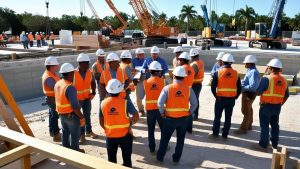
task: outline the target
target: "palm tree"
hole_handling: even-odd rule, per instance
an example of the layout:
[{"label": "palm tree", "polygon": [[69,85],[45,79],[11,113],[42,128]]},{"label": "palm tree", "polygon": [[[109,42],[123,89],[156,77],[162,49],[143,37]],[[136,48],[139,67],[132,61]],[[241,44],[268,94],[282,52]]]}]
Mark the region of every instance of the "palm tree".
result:
[{"label": "palm tree", "polygon": [[193,6],[187,5],[183,5],[182,9],[181,10],[181,14],[179,16],[180,19],[183,20],[187,19],[187,29],[186,29],[188,32],[190,25],[190,20],[196,17],[197,11],[196,12],[193,8],[195,7]]},{"label": "palm tree", "polygon": [[248,22],[249,24],[250,20],[254,20],[257,15],[255,12],[255,10],[251,7],[249,7],[246,5],[245,9],[241,8],[241,9],[236,11],[236,15],[244,18],[245,20],[245,32],[247,32],[248,26]]}]

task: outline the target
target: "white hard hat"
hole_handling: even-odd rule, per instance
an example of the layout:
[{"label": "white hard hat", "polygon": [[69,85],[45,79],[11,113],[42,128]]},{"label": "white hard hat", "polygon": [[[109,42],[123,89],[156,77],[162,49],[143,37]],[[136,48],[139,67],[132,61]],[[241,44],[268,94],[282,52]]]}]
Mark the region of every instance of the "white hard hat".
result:
[{"label": "white hard hat", "polygon": [[52,31],[49,33],[54,33]]},{"label": "white hard hat", "polygon": [[51,65],[59,65],[58,61],[57,61],[56,57],[52,56],[50,56],[46,58],[45,61],[44,65],[46,66]]},{"label": "white hard hat", "polygon": [[122,52],[120,56],[121,59],[124,59],[122,58],[126,59],[127,58],[132,59],[132,56],[129,50],[126,50]]},{"label": "white hard hat", "polygon": [[140,54],[145,53],[143,49],[139,48],[138,47],[135,51],[135,54]]},{"label": "white hard hat", "polygon": [[161,64],[157,61],[153,61],[149,66],[149,70],[162,70]]},{"label": "white hard hat", "polygon": [[153,46],[151,49],[150,53],[160,53],[160,51],[158,47],[157,46]]},{"label": "white hard hat", "polygon": [[96,56],[103,56],[104,58],[105,54],[104,50],[100,49],[99,48],[96,52]]},{"label": "white hard hat", "polygon": [[183,52],[183,48],[181,46],[177,46],[176,49],[175,47],[173,53],[182,52]]},{"label": "white hard hat", "polygon": [[234,59],[232,54],[225,54],[222,58],[221,60],[224,62],[234,62]]},{"label": "white hard hat", "polygon": [[181,58],[182,59],[191,60],[191,59],[190,55],[186,52],[184,52],[180,54],[178,58],[180,59]]},{"label": "white hard hat", "polygon": [[60,68],[59,74],[60,73],[67,73],[75,71],[74,70],[74,66],[70,63],[64,63]]},{"label": "white hard hat", "polygon": [[84,53],[80,53],[77,58],[77,62],[90,62],[90,59],[88,55]]},{"label": "white hard hat", "polygon": [[225,54],[225,52],[219,52],[217,57],[216,60],[221,60],[222,58]]},{"label": "white hard hat", "polygon": [[115,79],[111,79],[111,81],[110,79],[106,87],[106,91],[109,93],[113,94],[117,94],[121,92],[124,88],[124,84],[122,84],[119,80]]},{"label": "white hard hat", "polygon": [[181,77],[186,77],[187,76],[185,68],[183,66],[179,66],[175,68],[173,72],[173,75]]},{"label": "white hard hat", "polygon": [[116,61],[120,61],[120,59],[116,53],[109,53],[106,59],[107,62]]},{"label": "white hard hat", "polygon": [[276,59],[272,59],[267,65],[268,66],[276,68],[283,68],[281,61],[279,59],[275,58]]},{"label": "white hard hat", "polygon": [[189,53],[190,57],[192,57],[198,55],[199,55],[199,51],[195,48],[192,48]]},{"label": "white hard hat", "polygon": [[257,62],[256,56],[252,55],[247,55],[244,60],[243,63],[256,63],[256,60]]},{"label": "white hard hat", "polygon": [[37,35],[39,32],[36,32]]}]

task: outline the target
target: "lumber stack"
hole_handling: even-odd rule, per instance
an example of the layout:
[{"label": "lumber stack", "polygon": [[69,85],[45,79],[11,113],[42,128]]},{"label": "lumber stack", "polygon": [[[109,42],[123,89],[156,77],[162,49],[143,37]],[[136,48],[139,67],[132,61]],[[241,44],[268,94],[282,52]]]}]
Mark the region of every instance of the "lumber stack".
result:
[{"label": "lumber stack", "polygon": [[99,46],[98,35],[73,35],[73,44],[76,46],[82,47],[99,48]]}]

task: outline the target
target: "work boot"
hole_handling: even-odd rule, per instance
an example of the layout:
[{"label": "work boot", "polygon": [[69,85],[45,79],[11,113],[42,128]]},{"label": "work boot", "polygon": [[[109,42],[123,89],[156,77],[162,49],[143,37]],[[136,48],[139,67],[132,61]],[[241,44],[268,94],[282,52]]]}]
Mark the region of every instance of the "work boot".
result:
[{"label": "work boot", "polygon": [[82,149],[77,150],[82,153],[85,153],[85,151],[86,150]]},{"label": "work boot", "polygon": [[248,127],[248,130],[252,130],[252,125]]},{"label": "work boot", "polygon": [[261,147],[257,142],[255,145],[254,143],[251,147],[255,150],[263,152],[268,152],[268,148],[265,148]]},{"label": "work boot", "polygon": [[140,111],[141,117],[145,117],[146,115],[144,111]]},{"label": "work boot", "polygon": [[99,135],[96,134],[91,131],[92,132],[86,133],[86,137],[90,137],[94,139],[98,138]]},{"label": "work boot", "polygon": [[80,142],[78,143],[83,144],[86,142],[85,135],[83,133],[80,137]]},{"label": "work boot", "polygon": [[246,134],[247,134],[247,131],[246,130],[238,129],[239,130],[235,130],[234,133],[235,134],[239,135]]},{"label": "work boot", "polygon": [[58,133],[53,136],[53,141],[56,142],[60,142],[61,140],[61,133]]},{"label": "work boot", "polygon": [[212,133],[213,134],[209,134],[208,137],[210,139],[214,140],[218,139],[218,135],[216,135]]}]

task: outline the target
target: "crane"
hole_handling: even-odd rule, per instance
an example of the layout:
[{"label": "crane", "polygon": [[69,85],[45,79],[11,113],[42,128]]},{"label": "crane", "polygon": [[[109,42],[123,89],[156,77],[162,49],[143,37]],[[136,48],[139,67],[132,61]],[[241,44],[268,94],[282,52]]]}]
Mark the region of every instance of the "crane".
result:
[{"label": "crane", "polygon": [[270,14],[273,18],[272,25],[269,31],[268,31],[266,23],[255,23],[255,29],[256,35],[254,39],[249,41],[249,46],[250,48],[257,47],[263,49],[271,48],[282,49],[286,49],[287,45],[284,41],[283,43],[279,38],[277,38],[279,22],[286,2],[286,0],[274,0],[271,10]]},{"label": "crane", "polygon": [[147,37],[147,38],[143,40],[143,44],[146,46],[151,46],[155,44],[164,44],[162,43],[166,42],[169,44],[178,44],[178,40],[174,38],[168,38],[171,36],[177,36],[180,30],[176,27],[167,27],[165,23],[165,21],[161,21],[158,23],[154,23],[145,3],[144,0],[129,0],[131,6],[132,6],[135,13],[144,32]]}]

